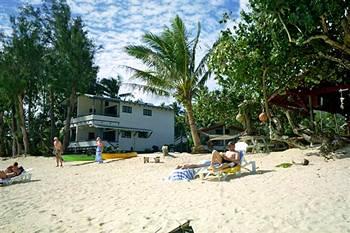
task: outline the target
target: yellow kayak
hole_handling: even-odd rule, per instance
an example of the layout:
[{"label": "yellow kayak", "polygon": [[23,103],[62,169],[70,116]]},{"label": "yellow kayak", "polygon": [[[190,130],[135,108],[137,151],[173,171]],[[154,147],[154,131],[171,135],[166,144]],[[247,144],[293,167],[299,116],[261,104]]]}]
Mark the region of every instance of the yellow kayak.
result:
[{"label": "yellow kayak", "polygon": [[137,153],[135,152],[128,152],[126,153],[102,153],[102,158],[103,160],[110,159],[124,158],[124,159],[126,158],[137,157]]}]

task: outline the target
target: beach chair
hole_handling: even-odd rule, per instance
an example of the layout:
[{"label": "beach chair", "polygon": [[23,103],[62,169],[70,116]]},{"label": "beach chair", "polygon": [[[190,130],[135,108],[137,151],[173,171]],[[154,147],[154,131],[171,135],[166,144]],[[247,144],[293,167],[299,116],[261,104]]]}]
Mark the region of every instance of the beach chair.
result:
[{"label": "beach chair", "polygon": [[[245,158],[246,151],[244,150],[246,149],[248,145],[244,143],[244,145],[240,142],[236,144],[237,151],[239,152],[240,156],[240,164],[237,165],[233,163],[225,164],[225,167],[219,166],[215,167],[211,170],[210,170],[206,168],[201,170],[198,174],[201,179],[205,179],[209,180],[214,179],[218,179],[219,181],[228,179],[228,176],[235,175],[240,176],[241,174],[242,169],[246,169],[252,173],[256,173],[256,165],[255,161],[250,161],[248,162]],[[247,168],[251,166],[251,170]]]},{"label": "beach chair", "polygon": [[31,178],[32,174],[30,173],[31,169],[26,169],[28,170],[24,170],[20,175],[13,177],[4,179],[0,179],[0,185],[9,185],[15,183],[22,182],[26,182],[31,180]]}]

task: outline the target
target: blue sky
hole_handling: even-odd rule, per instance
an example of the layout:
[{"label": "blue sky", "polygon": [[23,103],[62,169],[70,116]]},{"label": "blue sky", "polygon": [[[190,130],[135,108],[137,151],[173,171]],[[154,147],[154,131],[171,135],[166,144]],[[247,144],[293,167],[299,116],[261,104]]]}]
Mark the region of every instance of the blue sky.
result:
[{"label": "blue sky", "polygon": [[[231,11],[234,17],[238,18],[240,9],[245,7],[247,0],[155,0],[67,0],[74,15],[81,15],[91,38],[97,46],[102,45],[103,49],[96,55],[96,64],[100,67],[98,75],[99,78],[108,77],[114,77],[120,73],[126,83],[131,75],[123,67],[124,65],[141,68],[144,67],[139,62],[125,54],[123,49],[126,45],[139,43],[142,35],[146,32],[158,33],[178,14],[184,21],[189,32],[193,34],[196,32],[197,23],[200,22],[202,27],[198,55],[200,57],[210,48],[217,38],[223,26],[218,23],[224,12]],[[33,4],[39,4],[41,0],[0,0],[0,31],[9,32],[9,15],[16,14],[17,7],[26,2]],[[210,88],[215,88],[215,80],[211,80],[207,83]],[[136,98],[146,98],[141,93],[136,94]],[[120,92],[128,92],[127,88],[123,88]]]}]

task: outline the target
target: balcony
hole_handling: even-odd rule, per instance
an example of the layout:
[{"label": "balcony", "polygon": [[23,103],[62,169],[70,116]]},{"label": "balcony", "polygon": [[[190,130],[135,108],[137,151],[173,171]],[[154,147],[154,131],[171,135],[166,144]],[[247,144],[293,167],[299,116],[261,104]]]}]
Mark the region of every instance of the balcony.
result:
[{"label": "balcony", "polygon": [[89,126],[99,125],[99,126],[108,128],[111,127],[118,127],[120,123],[120,122],[116,120],[120,118],[103,115],[87,115],[85,116],[80,116],[72,119],[71,122],[71,128],[74,127],[86,125]]}]

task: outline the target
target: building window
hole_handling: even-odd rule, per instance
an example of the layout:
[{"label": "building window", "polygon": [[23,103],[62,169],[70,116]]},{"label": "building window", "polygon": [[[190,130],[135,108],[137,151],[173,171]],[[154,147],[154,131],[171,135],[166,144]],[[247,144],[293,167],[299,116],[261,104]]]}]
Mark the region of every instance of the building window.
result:
[{"label": "building window", "polygon": [[224,146],[224,141],[211,141],[213,142],[213,146]]},{"label": "building window", "polygon": [[221,127],[220,129],[216,129],[215,132],[215,134],[223,134],[223,129]]},{"label": "building window", "polygon": [[88,135],[88,140],[94,140],[95,138],[95,133],[93,132],[89,132]]},{"label": "building window", "polygon": [[143,115],[150,116],[152,116],[152,110],[148,109],[143,109]]},{"label": "building window", "polygon": [[128,113],[132,113],[132,107],[128,106],[122,106],[122,112]]},{"label": "building window", "polygon": [[105,101],[105,107],[108,107],[109,106],[109,102],[107,101]]},{"label": "building window", "polygon": [[117,108],[117,106],[113,106],[109,107],[106,107],[105,110],[105,115],[109,116],[118,117]]},{"label": "building window", "polygon": [[138,137],[141,138],[148,138],[148,133],[146,132],[138,132]]},{"label": "building window", "polygon": [[131,138],[131,131],[121,131],[121,137],[124,138]]},{"label": "building window", "polygon": [[89,111],[89,113],[91,113],[95,114],[96,113],[96,109],[94,109],[90,108]]}]

